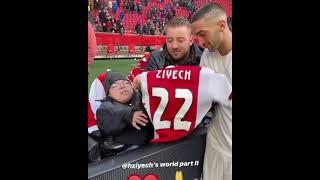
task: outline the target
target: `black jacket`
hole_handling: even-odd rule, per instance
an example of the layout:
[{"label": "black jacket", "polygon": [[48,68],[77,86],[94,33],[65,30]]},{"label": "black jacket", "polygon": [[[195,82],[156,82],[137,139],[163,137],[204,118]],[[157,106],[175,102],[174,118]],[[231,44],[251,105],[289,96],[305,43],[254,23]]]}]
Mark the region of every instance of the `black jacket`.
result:
[{"label": "black jacket", "polygon": [[[148,65],[146,68],[147,71],[156,70],[162,69],[170,65],[175,65],[173,58],[170,55],[166,47],[164,44],[163,51],[160,50],[152,52]],[[194,42],[190,48],[189,56],[186,60],[182,65],[187,66],[185,65],[193,66],[197,66],[199,65],[202,53],[202,52],[199,48]]]},{"label": "black jacket", "polygon": [[153,127],[151,122],[149,121],[145,127],[141,126],[141,130],[136,129],[131,125],[132,121],[133,113],[136,111],[142,110],[141,95],[139,92],[135,91],[132,99],[129,105],[120,103],[111,97],[107,96],[106,100],[102,102],[102,103],[98,109],[96,114],[97,120],[97,124],[101,132],[104,136],[109,135],[114,136],[115,140],[116,141],[122,144],[127,144],[142,145],[148,143],[152,137],[153,133]]}]

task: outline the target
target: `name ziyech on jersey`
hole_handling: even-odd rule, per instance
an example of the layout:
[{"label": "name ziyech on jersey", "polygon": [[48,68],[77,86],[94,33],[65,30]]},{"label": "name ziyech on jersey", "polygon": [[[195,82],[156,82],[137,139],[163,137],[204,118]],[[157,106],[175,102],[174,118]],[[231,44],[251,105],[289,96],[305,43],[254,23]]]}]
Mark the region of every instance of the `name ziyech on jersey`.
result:
[{"label": "name ziyech on jersey", "polygon": [[186,80],[190,80],[191,72],[191,70],[175,70],[165,69],[163,70],[159,70],[157,73],[156,78],[159,79],[177,79]]}]

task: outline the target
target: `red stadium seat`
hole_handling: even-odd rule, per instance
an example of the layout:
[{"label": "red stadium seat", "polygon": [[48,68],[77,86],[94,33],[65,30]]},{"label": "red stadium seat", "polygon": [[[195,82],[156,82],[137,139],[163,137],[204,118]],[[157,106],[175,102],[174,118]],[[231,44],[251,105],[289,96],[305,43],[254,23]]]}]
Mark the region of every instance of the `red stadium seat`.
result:
[{"label": "red stadium seat", "polygon": [[[152,5],[153,4],[159,9],[160,7],[165,8],[168,3],[172,4],[172,0],[165,0],[164,3],[158,3],[156,0],[154,3],[150,3],[146,6],[145,5],[143,9],[141,15],[136,13],[129,12],[125,13],[124,22],[123,20],[124,26],[124,28],[126,32],[134,32],[134,28],[137,22],[141,22],[143,25],[146,21],[147,12],[151,9]],[[225,9],[227,13],[228,17],[232,17],[232,0],[209,0],[209,1],[218,3],[222,5]],[[176,12],[176,16],[183,16],[187,18],[189,15],[189,11],[184,7],[177,7]],[[114,18],[117,19],[119,18],[119,15],[121,11],[125,11],[124,2],[125,1],[121,1],[119,8],[115,16],[111,13]],[[206,0],[198,0],[193,2],[195,3],[195,4],[198,8],[202,6],[206,3]],[[110,40],[106,40],[109,42],[104,42],[101,44],[107,44],[112,43],[118,45],[120,44],[117,42],[113,42],[113,40],[112,39]],[[94,10],[90,13],[92,17],[94,17],[98,14],[98,10]],[[140,0],[135,0],[135,2],[140,2]],[[98,40],[101,37],[97,37]],[[110,12],[112,11],[111,9]]]}]

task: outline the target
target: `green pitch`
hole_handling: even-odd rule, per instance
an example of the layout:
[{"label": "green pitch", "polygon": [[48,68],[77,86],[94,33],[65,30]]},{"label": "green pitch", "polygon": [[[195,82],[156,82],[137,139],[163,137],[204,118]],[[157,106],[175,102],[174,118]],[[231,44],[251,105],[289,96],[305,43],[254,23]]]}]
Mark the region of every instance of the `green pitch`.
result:
[{"label": "green pitch", "polygon": [[91,67],[90,73],[88,79],[88,93],[91,85],[91,84],[96,77],[101,73],[106,72],[107,69],[111,69],[113,71],[117,71],[127,75],[129,74],[131,69],[135,66],[137,61],[136,61],[132,59],[119,59],[115,60],[95,60],[92,66]]}]

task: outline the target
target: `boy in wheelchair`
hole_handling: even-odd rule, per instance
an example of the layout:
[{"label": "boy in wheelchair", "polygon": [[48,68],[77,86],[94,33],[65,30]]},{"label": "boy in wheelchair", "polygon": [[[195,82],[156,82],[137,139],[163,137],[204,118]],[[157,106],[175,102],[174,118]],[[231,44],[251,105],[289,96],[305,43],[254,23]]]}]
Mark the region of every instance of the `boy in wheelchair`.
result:
[{"label": "boy in wheelchair", "polygon": [[120,152],[134,148],[148,143],[153,134],[153,128],[152,123],[150,123],[147,115],[143,111],[140,92],[134,90],[129,80],[123,75],[121,73],[108,71],[104,83],[106,91],[106,98],[102,99],[100,107],[96,110],[96,122],[99,129],[89,134],[88,139],[88,144],[89,162],[99,161],[99,160],[111,155],[114,155]]}]

